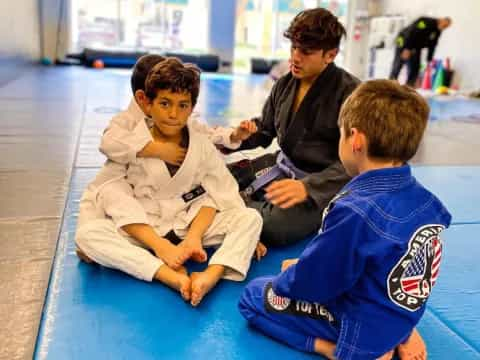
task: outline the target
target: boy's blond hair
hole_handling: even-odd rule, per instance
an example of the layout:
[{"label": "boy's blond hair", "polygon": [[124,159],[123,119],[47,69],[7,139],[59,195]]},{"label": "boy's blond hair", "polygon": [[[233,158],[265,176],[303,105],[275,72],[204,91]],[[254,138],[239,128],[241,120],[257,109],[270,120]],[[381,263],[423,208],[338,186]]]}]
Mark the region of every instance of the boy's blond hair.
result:
[{"label": "boy's blond hair", "polygon": [[406,162],[415,155],[427,124],[430,109],[426,101],[413,89],[407,86],[403,86],[393,80],[372,80],[362,84],[350,95],[341,108],[339,121],[345,132],[347,138],[350,134],[350,129],[355,128],[366,135],[368,146],[368,157],[392,160]]}]

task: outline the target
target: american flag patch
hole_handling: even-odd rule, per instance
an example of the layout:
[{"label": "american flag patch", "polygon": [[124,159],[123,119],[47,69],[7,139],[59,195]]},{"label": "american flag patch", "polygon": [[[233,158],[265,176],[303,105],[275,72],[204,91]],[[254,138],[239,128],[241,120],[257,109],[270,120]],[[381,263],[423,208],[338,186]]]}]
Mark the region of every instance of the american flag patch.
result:
[{"label": "american flag patch", "polygon": [[433,238],[420,250],[407,268],[401,280],[403,290],[408,294],[421,297],[428,297],[432,288],[438,277],[441,259],[442,247],[440,240],[437,238]]},{"label": "american flag patch", "polygon": [[428,298],[438,278],[441,260],[442,250],[442,244],[439,236],[440,232],[444,229],[443,225],[432,224],[423,226],[416,230],[409,242],[407,251],[390,272],[387,281],[388,294],[390,298],[394,303],[403,308],[410,311],[415,311],[422,307],[422,306]]}]

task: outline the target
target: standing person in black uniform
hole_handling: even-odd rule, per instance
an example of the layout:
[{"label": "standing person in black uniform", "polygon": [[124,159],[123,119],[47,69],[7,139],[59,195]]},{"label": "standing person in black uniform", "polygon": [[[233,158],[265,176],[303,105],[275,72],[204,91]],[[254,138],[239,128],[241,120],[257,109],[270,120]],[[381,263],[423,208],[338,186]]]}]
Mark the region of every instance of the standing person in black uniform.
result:
[{"label": "standing person in black uniform", "polygon": [[260,146],[267,148],[276,137],[281,150],[278,154],[269,154],[253,160],[245,166],[229,167],[243,188],[247,205],[256,209],[261,213],[264,223],[261,239],[266,245],[285,245],[298,241],[319,229],[324,207],[349,179],[338,157],[338,145],[340,134],[338,124],[339,111],[343,102],[359,83],[358,79],[334,64],[341,38],[345,35],[345,29],[335,16],[325,9],[317,8],[301,12],[293,20],[284,34],[291,42],[290,72],[276,82],[264,106],[261,117],[243,122],[255,125],[258,131],[243,141],[239,149],[250,149]]},{"label": "standing person in black uniform", "polygon": [[431,61],[440,36],[442,31],[450,26],[452,22],[449,17],[438,18],[421,17],[400,32],[396,39],[396,50],[391,72],[390,79],[397,79],[403,65],[407,62],[408,70],[408,74],[407,85],[414,86],[418,76],[420,65],[421,48],[428,48],[427,60]]}]

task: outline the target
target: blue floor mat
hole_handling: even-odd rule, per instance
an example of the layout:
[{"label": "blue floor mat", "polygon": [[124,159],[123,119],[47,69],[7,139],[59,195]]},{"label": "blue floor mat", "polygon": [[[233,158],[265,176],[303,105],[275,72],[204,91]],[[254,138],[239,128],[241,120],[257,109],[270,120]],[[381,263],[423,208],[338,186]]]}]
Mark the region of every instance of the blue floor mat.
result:
[{"label": "blue floor mat", "polygon": [[[72,182],[70,196],[66,211],[43,319],[36,350],[35,359],[180,359],[188,358],[237,359],[254,359],[266,351],[273,355],[288,359],[312,358],[311,354],[301,354],[259,335],[253,330],[249,329],[236,308],[244,283],[223,281],[206,297],[199,308],[195,309],[183,302],[177,293],[158,283],[148,283],[136,280],[120,272],[79,262],[75,254],[74,240],[78,202],[84,187],[95,175],[97,169],[82,169],[75,172]],[[267,258],[260,262],[253,262],[249,279],[265,274],[279,272],[281,261],[286,257],[296,257],[306,245],[305,241],[295,246],[280,250],[271,249]]]},{"label": "blue floor mat", "polygon": [[471,223],[480,223],[480,192],[477,188],[480,183],[480,166],[414,166],[413,173],[417,180],[435,194],[445,205],[452,215],[454,224]]},{"label": "blue floor mat", "polygon": [[442,265],[439,279],[433,291],[429,304],[431,312],[447,326],[461,337],[464,341],[477,351],[477,356],[480,351],[480,279],[478,275],[480,271],[480,247],[478,243],[478,235],[480,231],[480,225],[455,225],[445,231],[442,237],[444,244]]},{"label": "blue floor mat", "polygon": [[[301,354],[261,335],[249,328],[237,310],[236,304],[245,283],[222,282],[205,298],[200,307],[195,309],[183,302],[176,293],[159,284],[142,282],[116,271],[79,262],[75,255],[74,238],[79,199],[83,189],[96,173],[97,169],[79,169],[74,174],[56,259],[45,310],[34,359],[182,359],[186,358],[211,359],[256,359],[265,355],[287,359],[318,358],[307,354]],[[480,294],[477,274],[480,269],[477,259],[480,254],[480,248],[472,250],[475,233],[480,229],[480,225],[454,226],[445,235],[445,256],[441,276],[432,296],[429,309],[418,327],[427,342],[431,359],[480,359],[478,351],[480,344]],[[263,261],[253,263],[248,279],[261,275],[278,273],[283,258],[296,257],[306,245],[305,241],[295,246],[279,250],[273,249]]]},{"label": "blue floor mat", "polygon": [[430,120],[439,120],[454,119],[458,118],[463,119],[473,117],[480,119],[480,100],[476,99],[470,99],[438,97],[432,97],[427,100],[430,106]]}]

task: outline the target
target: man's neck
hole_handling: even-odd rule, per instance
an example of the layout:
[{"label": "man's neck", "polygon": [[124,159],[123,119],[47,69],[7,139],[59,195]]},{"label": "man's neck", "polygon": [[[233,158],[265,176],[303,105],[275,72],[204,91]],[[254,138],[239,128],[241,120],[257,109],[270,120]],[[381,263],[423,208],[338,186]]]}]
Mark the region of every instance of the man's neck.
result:
[{"label": "man's neck", "polygon": [[302,78],[300,81],[300,86],[303,88],[310,88],[312,85],[316,80],[320,74],[319,74],[312,77],[306,78]]}]

